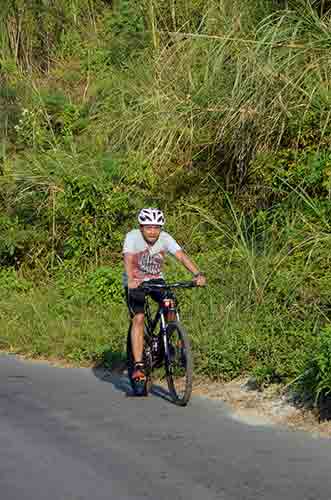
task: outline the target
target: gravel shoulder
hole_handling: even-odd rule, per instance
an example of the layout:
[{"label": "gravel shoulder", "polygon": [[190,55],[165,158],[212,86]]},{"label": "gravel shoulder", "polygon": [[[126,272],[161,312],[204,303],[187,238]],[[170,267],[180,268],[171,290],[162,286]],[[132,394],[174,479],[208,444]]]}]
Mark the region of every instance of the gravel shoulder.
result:
[{"label": "gravel shoulder", "polygon": [[286,396],[282,395],[279,385],[272,385],[262,391],[250,387],[249,379],[239,379],[226,383],[213,382],[204,380],[196,380],[194,387],[194,394],[212,399],[218,399],[226,402],[234,418],[252,425],[279,425],[287,427],[288,429],[305,431],[316,437],[331,438],[331,420],[321,420],[317,409],[301,407],[293,402]]}]

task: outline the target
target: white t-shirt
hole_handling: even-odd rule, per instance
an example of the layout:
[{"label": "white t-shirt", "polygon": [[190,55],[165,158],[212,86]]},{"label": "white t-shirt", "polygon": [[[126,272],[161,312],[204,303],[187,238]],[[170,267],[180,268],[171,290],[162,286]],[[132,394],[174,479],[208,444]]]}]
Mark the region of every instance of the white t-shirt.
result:
[{"label": "white t-shirt", "polygon": [[[151,279],[158,279],[163,278],[162,271],[165,256],[169,253],[173,255],[182,248],[178,244],[168,233],[161,231],[158,239],[153,245],[149,245],[145,240],[140,230],[138,228],[127,233],[123,247],[123,254],[134,254],[133,269],[133,278],[137,279],[139,283],[138,284]],[[127,287],[128,279],[126,271],[123,276],[123,285]]]}]

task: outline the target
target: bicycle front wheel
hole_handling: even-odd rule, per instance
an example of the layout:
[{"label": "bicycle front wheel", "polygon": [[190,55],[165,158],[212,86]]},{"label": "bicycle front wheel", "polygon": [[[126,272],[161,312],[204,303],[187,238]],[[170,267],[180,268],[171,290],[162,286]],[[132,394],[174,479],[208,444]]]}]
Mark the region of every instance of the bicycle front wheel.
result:
[{"label": "bicycle front wheel", "polygon": [[167,348],[165,354],[165,362],[166,376],[169,390],[174,403],[180,406],[186,406],[191,396],[192,390],[192,383],[193,367],[191,349],[189,338],[185,330],[178,322],[168,324],[167,329]]}]

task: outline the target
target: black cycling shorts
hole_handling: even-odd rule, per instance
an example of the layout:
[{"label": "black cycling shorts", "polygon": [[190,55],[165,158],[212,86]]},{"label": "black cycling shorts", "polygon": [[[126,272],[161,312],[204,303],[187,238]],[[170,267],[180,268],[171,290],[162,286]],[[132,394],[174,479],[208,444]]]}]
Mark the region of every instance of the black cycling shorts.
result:
[{"label": "black cycling shorts", "polygon": [[[148,294],[140,287],[128,290],[128,287],[125,287],[126,300],[131,317],[135,316],[137,314],[144,313],[145,299],[146,295],[150,295],[156,302],[160,304],[163,300],[164,292],[163,290],[158,291],[154,291]],[[158,279],[160,280],[150,280],[149,283],[165,284],[164,280]]]}]

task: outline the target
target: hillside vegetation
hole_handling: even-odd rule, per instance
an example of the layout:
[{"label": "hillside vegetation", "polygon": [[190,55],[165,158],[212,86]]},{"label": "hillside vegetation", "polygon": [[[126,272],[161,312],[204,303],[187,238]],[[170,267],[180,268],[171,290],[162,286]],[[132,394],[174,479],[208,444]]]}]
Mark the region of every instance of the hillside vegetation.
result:
[{"label": "hillside vegetation", "polygon": [[[88,363],[122,356],[127,320],[121,285],[121,247],[124,233],[135,225],[136,213],[141,206],[161,206],[167,214],[167,228],[208,275],[209,288],[181,296],[182,314],[194,346],[196,374],[225,380],[250,373],[261,383],[296,383],[316,398],[331,391],[331,149],[331,2],[256,0],[156,0],[30,0],[5,0],[0,16],[0,347],[5,350]],[[168,263],[169,278],[184,278],[186,273],[172,262]]]}]

